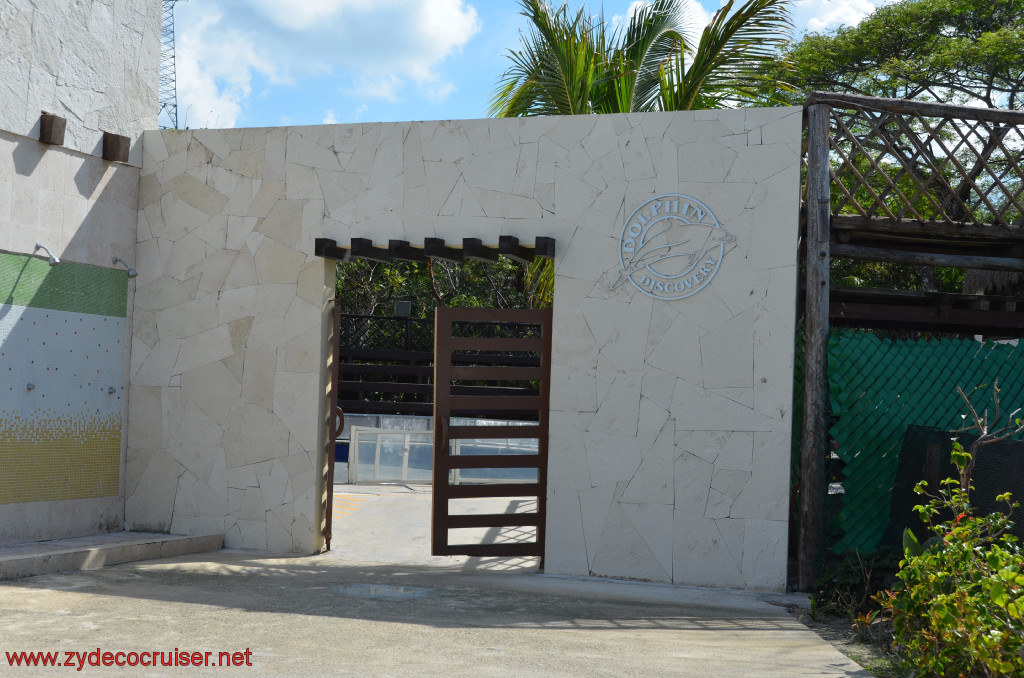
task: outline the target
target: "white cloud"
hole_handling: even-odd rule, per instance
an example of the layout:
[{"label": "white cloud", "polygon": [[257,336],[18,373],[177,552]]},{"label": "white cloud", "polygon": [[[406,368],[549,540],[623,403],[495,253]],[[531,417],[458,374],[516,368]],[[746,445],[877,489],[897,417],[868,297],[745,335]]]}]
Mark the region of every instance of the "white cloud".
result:
[{"label": "white cloud", "polygon": [[335,124],[339,122],[335,114],[335,110],[327,110],[324,117],[322,121],[323,124]]},{"label": "white cloud", "polygon": [[613,29],[619,29],[619,27],[626,23],[643,7],[651,4],[649,0],[634,0],[629,6],[624,14],[616,14],[612,16],[611,25]]},{"label": "white cloud", "polygon": [[253,76],[259,74],[278,85],[314,76],[333,78],[341,89],[364,98],[400,101],[410,83],[424,96],[436,100],[445,98],[455,87],[441,77],[440,64],[463,47],[481,28],[477,12],[466,0],[210,0],[205,3],[180,3],[176,9],[176,52],[179,111],[190,110],[189,126],[234,126],[250,96]]},{"label": "white cloud", "polygon": [[[288,82],[264,56],[258,53],[249,37],[223,26],[223,15],[218,12],[204,12],[198,16],[198,20],[190,31],[176,31],[175,56],[179,127],[233,127],[241,111],[241,103],[251,95],[252,72],[264,73],[272,82]],[[210,39],[212,34],[216,34],[216,39]]]},{"label": "white cloud", "polygon": [[890,3],[896,0],[798,0],[795,7],[795,11],[797,28],[819,32],[845,25],[855,25],[879,6]]},{"label": "white cloud", "polygon": [[[690,30],[696,30],[697,36],[710,21],[711,15],[698,0],[689,0],[686,4],[684,11],[686,22],[691,26]],[[633,0],[624,14],[617,14],[613,15],[610,23],[613,29],[617,29],[628,21],[642,8],[651,4],[651,0]]]},{"label": "white cloud", "polygon": [[382,73],[375,76],[364,76],[357,79],[353,87],[344,88],[347,93],[363,98],[379,99],[394,103],[399,100],[398,93],[403,83],[402,79],[392,73]]},{"label": "white cloud", "polygon": [[[686,26],[683,38],[688,40],[691,45],[696,45],[704,28],[709,24],[712,14],[708,12],[698,0],[689,0],[684,8],[684,18]],[[613,14],[610,24],[613,29],[618,30],[622,27],[642,8],[651,4],[651,0],[633,0],[624,14]]]}]

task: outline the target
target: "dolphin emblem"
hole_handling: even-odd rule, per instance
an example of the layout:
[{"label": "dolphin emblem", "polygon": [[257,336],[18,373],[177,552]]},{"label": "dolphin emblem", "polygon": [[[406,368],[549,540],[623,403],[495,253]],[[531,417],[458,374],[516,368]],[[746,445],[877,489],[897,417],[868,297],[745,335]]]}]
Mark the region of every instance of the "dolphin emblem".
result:
[{"label": "dolphin emblem", "polygon": [[692,224],[673,216],[666,215],[665,220],[675,219],[678,223],[671,223],[659,231],[648,236],[643,243],[624,264],[617,280],[609,288],[615,289],[639,270],[674,257],[687,257],[681,269],[686,270],[704,259],[708,251],[722,244],[735,242],[736,237],[723,229],[705,224]]}]

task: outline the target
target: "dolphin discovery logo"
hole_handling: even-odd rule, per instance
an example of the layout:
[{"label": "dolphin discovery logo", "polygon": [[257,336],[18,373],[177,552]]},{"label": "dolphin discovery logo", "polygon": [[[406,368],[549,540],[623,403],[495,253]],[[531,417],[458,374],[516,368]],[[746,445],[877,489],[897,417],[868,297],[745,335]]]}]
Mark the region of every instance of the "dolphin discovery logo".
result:
[{"label": "dolphin discovery logo", "polygon": [[691,196],[675,194],[652,197],[637,208],[624,225],[620,240],[620,261],[622,268],[610,289],[615,289],[627,280],[645,294],[662,300],[678,300],[694,295],[708,285],[719,269],[724,256],[735,247],[736,238],[725,229],[706,205]]}]

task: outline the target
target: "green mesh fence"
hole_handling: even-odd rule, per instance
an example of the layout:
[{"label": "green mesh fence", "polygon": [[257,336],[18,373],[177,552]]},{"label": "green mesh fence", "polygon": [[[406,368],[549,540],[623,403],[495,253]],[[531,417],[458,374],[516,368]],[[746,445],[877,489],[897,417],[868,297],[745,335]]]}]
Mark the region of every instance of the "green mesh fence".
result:
[{"label": "green mesh fence", "polygon": [[909,425],[930,426],[948,430],[963,426],[964,405],[955,388],[960,385],[980,411],[991,404],[993,382],[999,378],[1000,398],[1007,412],[1024,405],[1024,351],[1013,345],[960,339],[892,341],[866,332],[834,329],[829,340],[828,368],[833,424],[830,430],[834,455],[838,457],[842,490],[841,507],[831,529],[839,537],[833,548],[838,553],[856,550],[867,552],[876,549],[882,540],[889,518],[891,493],[894,484],[902,441]]}]

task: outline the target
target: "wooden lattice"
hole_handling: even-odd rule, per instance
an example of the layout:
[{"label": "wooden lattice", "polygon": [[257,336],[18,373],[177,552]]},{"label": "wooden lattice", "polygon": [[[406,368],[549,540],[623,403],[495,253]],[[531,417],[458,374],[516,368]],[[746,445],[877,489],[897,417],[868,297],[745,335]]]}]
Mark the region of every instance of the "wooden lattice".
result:
[{"label": "wooden lattice", "polygon": [[883,219],[1021,228],[1024,224],[1024,113],[837,95],[816,95],[816,103],[830,103],[830,173],[833,199],[831,213]]}]

